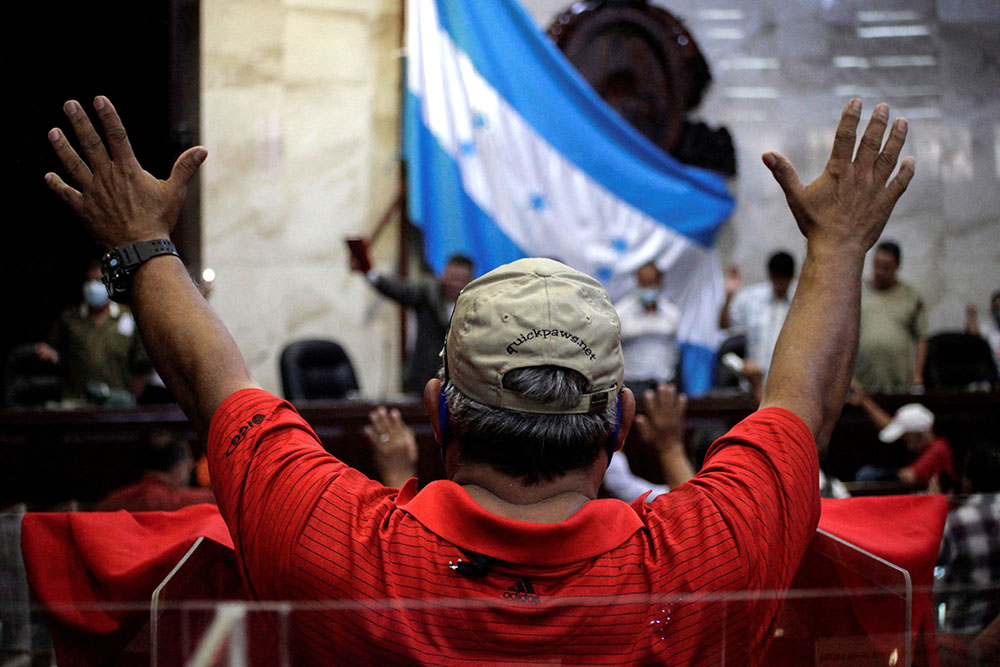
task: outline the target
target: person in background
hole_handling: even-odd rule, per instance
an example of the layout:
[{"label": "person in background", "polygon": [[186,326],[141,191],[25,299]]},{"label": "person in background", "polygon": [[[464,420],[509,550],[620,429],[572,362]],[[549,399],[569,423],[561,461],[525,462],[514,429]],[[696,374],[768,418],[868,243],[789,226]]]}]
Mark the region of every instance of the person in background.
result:
[{"label": "person in background", "polygon": [[362,430],[372,446],[374,462],[381,482],[388,487],[401,489],[407,480],[416,476],[416,469],[419,452],[414,432],[405,422],[399,410],[380,406],[369,413],[369,424]]},{"label": "person in background", "polygon": [[897,278],[901,263],[901,248],[896,242],[885,241],[877,244],[872,262],[873,272],[862,293],[860,335],[855,375],[867,392],[905,391],[912,387],[923,387],[923,371],[927,350],[927,321],[922,299],[915,289]]},{"label": "person in background", "polygon": [[[439,354],[457,298],[462,289],[471,281],[474,274],[473,261],[464,255],[454,255],[447,260],[440,279],[414,281],[402,279],[382,274],[373,269],[364,273],[369,281],[381,294],[413,310],[416,318],[416,341],[405,366],[402,385],[404,393],[420,394],[426,382],[436,376],[440,361]],[[352,271],[364,272],[364,263],[352,253],[350,260]]]},{"label": "person in background", "polygon": [[82,400],[97,404],[112,405],[131,405],[135,403],[135,395],[140,392],[140,380],[151,366],[136,331],[135,322],[128,308],[110,301],[107,290],[101,280],[101,270],[98,262],[92,262],[87,268],[82,288],[83,302],[78,306],[64,310],[59,317],[47,341],[36,343],[35,352],[38,357],[61,367],[64,379],[63,398]]},{"label": "person in background", "polygon": [[766,379],[777,338],[788,312],[795,290],[795,261],[791,254],[785,251],[778,251],[771,255],[767,263],[768,281],[744,287],[738,269],[730,266],[725,281],[725,299],[719,314],[719,328],[724,329],[744,330],[747,338],[745,361],[752,362]]},{"label": "person in background", "polygon": [[965,496],[961,503],[948,513],[935,574],[935,601],[938,606],[942,630],[968,638],[978,636],[972,644],[970,653],[982,662],[950,661],[946,664],[999,664],[995,661],[1000,655],[1000,610],[1000,446],[995,442],[980,440],[971,445],[964,465],[960,491]]},{"label": "person in background", "polygon": [[649,261],[636,271],[636,289],[615,304],[621,323],[622,348],[625,360],[625,382],[637,396],[644,396],[646,389],[653,389],[660,383],[670,383],[674,381],[679,358],[677,336],[681,315],[679,308],[664,298],[662,290],[662,273],[655,263]]},{"label": "person in background", "polygon": [[643,408],[642,414],[636,414],[635,423],[641,443],[655,451],[665,484],[654,484],[633,473],[623,449],[616,452],[607,468],[603,482],[604,489],[609,495],[629,503],[650,490],[646,500],[651,501],[692,478],[695,474],[694,468],[685,451],[684,436],[684,421],[688,397],[678,393],[673,385],[660,384],[656,389],[647,389],[641,397]]},{"label": "person in background", "polygon": [[952,450],[947,440],[934,434],[934,414],[924,406],[914,403],[904,405],[891,416],[866,392],[860,382],[853,380],[846,401],[863,409],[879,430],[879,440],[885,443],[893,443],[902,438],[908,450],[915,458],[911,464],[897,470],[889,470],[869,465],[863,466],[856,475],[856,481],[900,481],[913,486],[940,489],[942,483],[953,482],[957,479],[955,475]]},{"label": "person in background", "polygon": [[165,432],[158,432],[151,436],[146,450],[143,475],[139,481],[111,492],[94,507],[98,511],[111,511],[124,510],[132,512],[149,511],[171,511],[191,505],[203,503],[216,504],[214,492],[209,488],[191,487],[190,482],[194,463],[188,443]]},{"label": "person in background", "polygon": [[971,304],[967,306],[965,332],[980,336],[986,340],[989,345],[999,372],[1000,370],[1000,289],[991,295],[989,312],[980,316],[976,307]]}]

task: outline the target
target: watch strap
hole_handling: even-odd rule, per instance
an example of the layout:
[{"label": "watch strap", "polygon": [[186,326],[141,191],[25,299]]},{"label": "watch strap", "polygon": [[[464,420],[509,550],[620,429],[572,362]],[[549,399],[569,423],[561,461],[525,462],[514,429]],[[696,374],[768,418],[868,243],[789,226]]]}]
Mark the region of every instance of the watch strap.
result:
[{"label": "watch strap", "polygon": [[129,268],[135,269],[143,263],[154,257],[167,254],[179,256],[173,243],[168,239],[155,239],[120,247],[116,249],[127,270]]},{"label": "watch strap", "polygon": [[144,262],[155,257],[163,255],[170,255],[179,256],[175,246],[169,239],[153,239],[115,248],[107,253],[102,260],[102,278],[111,299],[117,302],[127,302],[129,298],[132,276]]}]

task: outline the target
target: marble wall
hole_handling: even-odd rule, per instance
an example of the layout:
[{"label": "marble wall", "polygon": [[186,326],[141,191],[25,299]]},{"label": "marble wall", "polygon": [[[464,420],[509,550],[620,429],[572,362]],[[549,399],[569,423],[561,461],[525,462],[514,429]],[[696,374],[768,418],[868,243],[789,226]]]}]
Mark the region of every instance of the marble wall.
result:
[{"label": "marble wall", "polygon": [[[360,278],[348,274],[343,236],[369,232],[397,194],[400,0],[202,0],[202,137],[211,154],[203,175],[204,262],[218,272],[214,304],[234,334],[258,380],[269,390],[279,390],[277,359],[283,343],[310,335],[341,339],[356,363],[365,395],[385,395],[398,389],[398,309],[377,297]],[[820,172],[841,107],[849,96],[860,95],[869,109],[883,99],[910,120],[909,151],[917,156],[917,175],[885,233],[903,244],[902,276],[925,294],[932,329],[959,328],[967,301],[985,307],[989,293],[1000,286],[1000,8],[985,0],[749,0],[711,5],[690,0],[660,3],[686,21],[709,60],[716,81],[698,113],[708,124],[728,126],[737,142],[740,174],[732,183],[739,207],[719,238],[725,262],[738,265],[748,280],[763,279],[766,254],[776,247],[787,247],[801,259],[803,248],[780,192],[758,160],[762,152],[775,149],[791,157],[805,179]],[[569,3],[564,0],[524,0],[527,10],[544,26]],[[399,247],[395,226],[373,248],[378,265],[391,267]]]},{"label": "marble wall", "polygon": [[[268,390],[281,391],[277,361],[284,343],[314,336],[340,340],[357,365],[363,392],[380,396],[397,390],[398,310],[375,296],[364,279],[349,273],[344,236],[370,233],[399,190],[398,137],[401,20],[399,0],[203,0],[202,6],[202,139],[210,153],[203,172],[203,263],[218,273],[212,303],[231,330],[258,381]],[[377,263],[392,267],[399,237],[391,228],[372,249]]]}]

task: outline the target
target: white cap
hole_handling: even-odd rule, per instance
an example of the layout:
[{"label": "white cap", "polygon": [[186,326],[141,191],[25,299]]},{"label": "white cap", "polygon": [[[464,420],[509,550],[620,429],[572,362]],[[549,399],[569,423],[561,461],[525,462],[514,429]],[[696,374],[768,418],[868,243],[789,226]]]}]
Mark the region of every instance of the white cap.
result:
[{"label": "white cap", "polygon": [[926,433],[932,430],[934,422],[934,414],[923,405],[912,403],[899,408],[888,425],[879,432],[879,439],[883,442],[893,442],[906,433]]}]

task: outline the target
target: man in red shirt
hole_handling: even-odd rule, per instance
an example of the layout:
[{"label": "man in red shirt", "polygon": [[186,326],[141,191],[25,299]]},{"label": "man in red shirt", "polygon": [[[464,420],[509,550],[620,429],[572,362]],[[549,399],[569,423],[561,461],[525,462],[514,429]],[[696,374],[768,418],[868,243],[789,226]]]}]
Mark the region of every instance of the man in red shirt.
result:
[{"label": "man in red shirt", "polygon": [[[411,479],[399,491],[385,487],[330,456],[291,405],[258,388],[230,335],[199,294],[168,241],[187,186],[208,153],[199,146],[180,155],[168,180],[161,182],[139,167],[111,101],[99,96],[94,105],[108,138],[106,149],[77,101],[64,106],[85,156],[86,164],[57,128],[48,136],[76,188],[47,173],[48,185],[77,211],[109,254],[108,281],[119,298],[129,298],[147,347],[161,376],[207,441],[212,477],[248,588],[258,598],[299,602],[287,641],[300,663],[437,664],[554,662],[569,664],[751,664],[759,662],[787,587],[819,519],[816,443],[825,444],[842,405],[857,345],[858,307],[863,262],[914,172],[910,157],[891,180],[906,133],[906,121],[896,120],[883,147],[889,107],[878,104],[855,155],[860,100],[845,106],[826,170],[815,182],[803,186],[789,160],[772,152],[764,156],[809,244],[798,289],[777,344],[760,410],[714,444],[699,475],[651,503],[596,499],[605,468],[633,424],[636,399],[622,385],[623,368],[618,319],[601,285],[591,278],[551,260],[519,260],[471,282],[458,299],[445,347],[443,377],[429,381],[423,395],[432,427],[442,445],[448,479],[421,488]],[[662,395],[646,394],[653,408]]]},{"label": "man in red shirt", "polygon": [[885,411],[863,388],[860,382],[853,380],[846,401],[862,408],[879,430],[878,439],[884,443],[895,443],[901,440],[914,458],[910,464],[896,470],[865,464],[855,475],[857,481],[900,481],[913,486],[923,488],[931,487],[939,491],[958,481],[954,466],[952,448],[946,439],[935,434],[933,428],[935,419],[933,413],[923,405],[916,403],[904,404],[892,415]]}]

